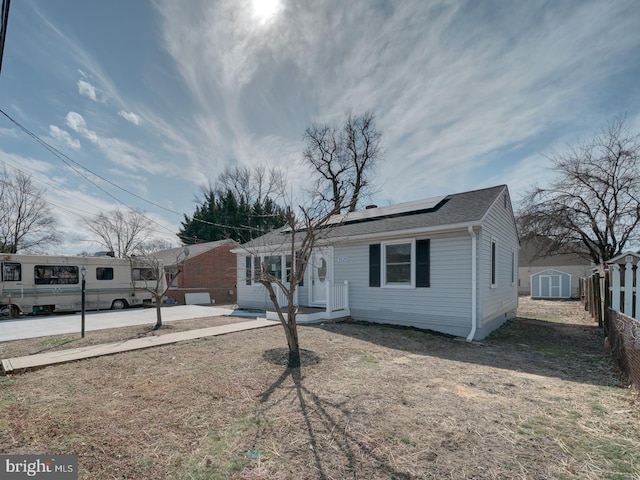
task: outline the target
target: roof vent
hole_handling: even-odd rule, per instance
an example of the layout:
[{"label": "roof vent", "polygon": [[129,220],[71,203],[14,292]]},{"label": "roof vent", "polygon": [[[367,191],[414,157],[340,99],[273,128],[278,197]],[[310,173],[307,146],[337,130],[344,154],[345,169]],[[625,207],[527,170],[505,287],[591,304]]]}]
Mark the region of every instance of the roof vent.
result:
[{"label": "roof vent", "polygon": [[378,208],[378,206],[374,204],[370,204],[365,207],[366,210]]}]

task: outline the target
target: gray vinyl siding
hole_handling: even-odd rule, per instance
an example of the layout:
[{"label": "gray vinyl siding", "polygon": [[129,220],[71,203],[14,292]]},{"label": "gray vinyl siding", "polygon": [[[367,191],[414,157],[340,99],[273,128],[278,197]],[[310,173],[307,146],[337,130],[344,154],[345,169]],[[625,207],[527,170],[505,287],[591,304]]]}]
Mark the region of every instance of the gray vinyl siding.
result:
[{"label": "gray vinyl siding", "polygon": [[394,324],[433,330],[454,335],[467,335],[471,327],[471,238],[467,232],[433,235],[426,237],[415,237],[415,239],[430,238],[431,286],[426,288],[399,288],[369,287],[369,243],[383,243],[375,241],[354,245],[334,246],[334,283],[349,281],[349,300],[352,318],[358,320]]},{"label": "gray vinyl siding", "polygon": [[265,310],[274,306],[268,296],[267,290],[261,285],[257,284],[253,281],[251,285],[246,285],[246,276],[245,263],[246,255],[237,255],[237,270],[238,274],[237,283],[237,296],[238,306],[241,308]]},{"label": "gray vinyl siding", "polygon": [[[488,211],[479,235],[479,313],[478,332],[476,339],[483,338],[489,332],[494,329],[507,319],[515,316],[518,303],[517,278],[517,270],[512,278],[512,251],[516,256],[516,268],[519,243],[510,201],[507,197],[506,207],[501,194],[496,201]],[[496,241],[496,283],[494,288],[491,284],[491,258],[492,240]],[[508,194],[505,188],[504,196]]]}]

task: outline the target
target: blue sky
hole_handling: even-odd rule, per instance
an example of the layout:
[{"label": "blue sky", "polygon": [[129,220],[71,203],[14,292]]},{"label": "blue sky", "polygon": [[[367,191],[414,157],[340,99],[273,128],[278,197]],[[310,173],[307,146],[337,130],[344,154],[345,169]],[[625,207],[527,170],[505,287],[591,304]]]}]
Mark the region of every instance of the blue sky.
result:
[{"label": "blue sky", "polygon": [[0,109],[75,161],[103,178],[93,178],[99,189],[27,136],[5,118],[0,116],[0,160],[8,167],[31,173],[37,186],[44,188],[66,241],[54,251],[73,254],[99,249],[83,230],[81,217],[125,205],[144,210],[155,223],[156,235],[178,245],[175,235],[183,218],[174,212],[192,214],[201,187],[213,181],[226,165],[262,163],[285,168],[292,193],[297,196],[310,177],[300,162],[303,130],[313,122],[340,122],[349,113],[375,112],[386,153],[377,170],[379,191],[371,201],[382,205],[507,183],[515,201],[533,180],[543,184],[549,179],[547,153],[589,137],[615,115],[626,114],[630,126],[640,131],[640,4],[635,0],[528,2],[481,1],[288,0],[164,1],[13,0],[0,79]]}]

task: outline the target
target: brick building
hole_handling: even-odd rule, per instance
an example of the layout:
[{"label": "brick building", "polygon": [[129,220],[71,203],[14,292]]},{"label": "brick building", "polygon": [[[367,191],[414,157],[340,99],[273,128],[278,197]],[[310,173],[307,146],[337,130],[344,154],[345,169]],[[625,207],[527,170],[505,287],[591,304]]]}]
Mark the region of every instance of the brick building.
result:
[{"label": "brick building", "polygon": [[240,244],[232,240],[221,240],[212,242],[190,245],[156,252],[152,255],[163,263],[169,286],[166,297],[175,299],[178,304],[185,304],[185,294],[201,294],[199,295],[189,295],[192,299],[196,296],[200,299],[193,303],[206,303],[200,300],[206,298],[208,293],[211,300],[217,304],[235,304],[237,299],[236,277],[236,255],[230,251]]}]

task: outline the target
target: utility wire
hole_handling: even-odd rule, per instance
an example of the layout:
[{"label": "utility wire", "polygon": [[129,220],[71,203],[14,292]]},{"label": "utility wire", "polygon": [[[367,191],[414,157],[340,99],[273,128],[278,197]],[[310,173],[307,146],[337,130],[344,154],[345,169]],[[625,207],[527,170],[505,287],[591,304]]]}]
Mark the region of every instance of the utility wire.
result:
[{"label": "utility wire", "polygon": [[[86,175],[71,164],[73,164],[86,171],[98,178],[126,193],[165,211],[178,215],[182,217],[183,213],[170,209],[140,196],[120,186],[85,167],[51,145],[21,124],[0,108],[0,113],[6,117],[11,122],[60,160],[75,172],[108,196],[129,209],[134,210],[134,209],[104,189]],[[194,216],[191,220],[201,223],[222,228],[250,231],[261,231],[259,228],[246,226],[237,226],[221,224],[200,219]],[[152,219],[145,217],[150,221],[173,234],[174,232]]]},{"label": "utility wire", "polygon": [[0,72],[2,67],[2,62],[5,44],[9,12],[10,4],[10,0],[2,0],[2,7],[0,23]]},{"label": "utility wire", "polygon": [[104,193],[125,206],[127,205],[106,191],[72,165],[69,162],[86,171],[103,181],[117,188],[122,191],[143,201],[163,210],[179,215],[183,215],[181,213],[170,209],[138,195],[122,187],[91,170],[77,162],[42,139],[37,135],[29,130],[1,109],[0,112],[8,119],[25,133],[32,138],[69,167],[76,173],[84,178],[98,188]]}]

